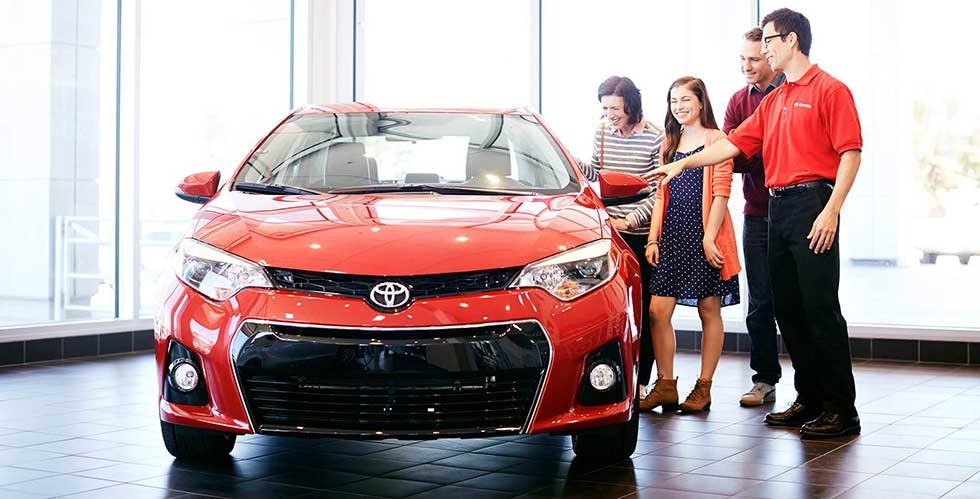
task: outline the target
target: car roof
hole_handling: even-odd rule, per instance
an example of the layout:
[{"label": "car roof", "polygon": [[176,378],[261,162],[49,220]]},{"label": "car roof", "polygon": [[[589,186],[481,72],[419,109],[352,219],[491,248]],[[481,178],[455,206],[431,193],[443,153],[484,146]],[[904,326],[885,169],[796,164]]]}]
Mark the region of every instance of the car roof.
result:
[{"label": "car roof", "polygon": [[532,111],[526,108],[406,108],[398,108],[380,107],[365,103],[357,102],[353,103],[345,103],[321,105],[309,105],[296,110],[294,114],[336,114],[359,113],[373,113],[377,112],[390,113],[447,113],[470,114],[492,114],[515,115],[532,115]]}]

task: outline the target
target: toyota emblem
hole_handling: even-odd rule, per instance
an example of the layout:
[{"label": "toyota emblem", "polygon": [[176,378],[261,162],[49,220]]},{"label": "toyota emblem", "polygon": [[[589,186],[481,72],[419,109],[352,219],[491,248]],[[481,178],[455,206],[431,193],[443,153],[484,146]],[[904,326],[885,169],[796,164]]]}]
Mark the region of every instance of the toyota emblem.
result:
[{"label": "toyota emblem", "polygon": [[369,294],[369,298],[370,302],[378,307],[386,309],[397,309],[408,303],[411,297],[408,287],[400,283],[394,282],[381,282],[373,287]]}]

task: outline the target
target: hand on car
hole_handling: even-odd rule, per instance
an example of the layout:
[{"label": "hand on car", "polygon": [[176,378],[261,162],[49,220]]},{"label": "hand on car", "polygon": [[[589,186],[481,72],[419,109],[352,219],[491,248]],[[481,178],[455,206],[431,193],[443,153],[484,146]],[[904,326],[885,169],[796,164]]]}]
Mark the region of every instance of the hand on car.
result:
[{"label": "hand on car", "polygon": [[626,221],[622,219],[611,219],[611,222],[614,228],[618,231],[623,231],[629,229],[629,227]]}]

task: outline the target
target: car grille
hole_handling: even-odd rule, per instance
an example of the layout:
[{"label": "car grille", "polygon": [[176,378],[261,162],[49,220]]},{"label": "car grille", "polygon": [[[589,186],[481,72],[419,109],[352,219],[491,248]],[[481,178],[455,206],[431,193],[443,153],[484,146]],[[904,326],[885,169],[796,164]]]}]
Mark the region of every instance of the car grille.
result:
[{"label": "car grille", "polygon": [[321,428],[327,433],[448,435],[507,431],[516,433],[525,424],[539,381],[539,372],[531,371],[492,376],[449,375],[436,377],[419,376],[377,377],[344,380],[295,376],[252,376],[245,379],[246,390],[255,410],[253,416],[264,430],[303,428]]},{"label": "car grille", "polygon": [[408,287],[413,298],[426,298],[505,289],[514,280],[521,267],[469,272],[417,276],[371,276],[274,268],[267,269],[274,283],[278,288],[299,291],[331,294],[368,299],[370,291],[374,286],[382,282],[395,281]]},{"label": "car grille", "polygon": [[247,323],[236,335],[232,357],[254,430],[261,433],[285,433],[377,438],[421,438],[516,434],[528,423],[548,365],[551,350],[543,331],[534,321],[470,327],[430,329],[365,330],[311,327],[283,324]]}]

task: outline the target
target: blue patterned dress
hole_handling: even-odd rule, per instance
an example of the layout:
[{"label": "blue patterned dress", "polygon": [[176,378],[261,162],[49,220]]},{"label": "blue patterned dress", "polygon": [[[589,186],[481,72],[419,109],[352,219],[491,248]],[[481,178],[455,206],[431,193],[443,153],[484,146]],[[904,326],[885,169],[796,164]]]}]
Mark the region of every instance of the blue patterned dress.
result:
[{"label": "blue patterned dress", "polygon": [[[719,269],[712,268],[707,261],[702,244],[704,229],[702,217],[703,169],[699,168],[685,171],[670,182],[669,200],[663,222],[660,244],[660,263],[652,269],[650,287],[651,295],[676,297],[679,305],[696,306],[699,299],[710,296],[720,296],[722,307],[739,303],[739,283],[737,274],[726,281],[721,281]],[[687,153],[675,152],[673,162],[702,150],[703,146]]]}]

